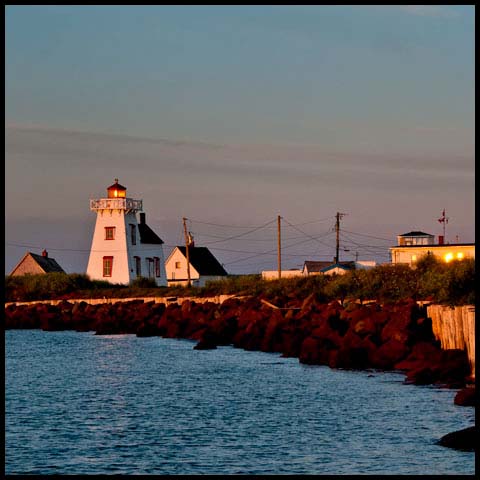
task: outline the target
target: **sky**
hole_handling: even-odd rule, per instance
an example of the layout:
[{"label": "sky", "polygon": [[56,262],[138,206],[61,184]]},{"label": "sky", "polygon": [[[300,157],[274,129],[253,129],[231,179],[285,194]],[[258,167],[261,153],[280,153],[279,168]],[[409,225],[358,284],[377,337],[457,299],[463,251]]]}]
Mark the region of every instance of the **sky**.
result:
[{"label": "sky", "polygon": [[417,229],[437,236],[443,234],[443,225],[437,221],[446,209],[446,241],[475,242],[474,179],[475,90],[474,5],[337,6],[183,6],[34,6],[6,6],[5,23],[5,274],[9,273],[28,250],[38,254],[45,248],[68,273],[85,273],[96,216],[89,209],[89,199],[106,197],[106,189],[117,177],[131,198],[142,199],[147,222],[164,241],[165,255],[183,242],[183,216],[198,246],[208,246],[230,274],[277,270],[277,216],[281,216],[282,268],[301,268],[305,260],[332,260],[335,255],[335,214],[340,211],[340,259],[388,262],[388,247],[396,245],[397,235]]}]

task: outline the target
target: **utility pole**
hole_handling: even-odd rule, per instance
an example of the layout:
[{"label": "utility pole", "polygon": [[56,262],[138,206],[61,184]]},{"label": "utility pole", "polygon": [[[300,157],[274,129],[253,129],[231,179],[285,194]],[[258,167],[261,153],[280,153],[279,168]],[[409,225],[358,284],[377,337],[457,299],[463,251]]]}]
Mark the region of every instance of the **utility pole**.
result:
[{"label": "utility pole", "polygon": [[277,244],[278,252],[278,277],[280,280],[281,276],[281,217],[279,214],[277,217],[277,226],[278,236],[277,234],[278,242],[278,246]]},{"label": "utility pole", "polygon": [[188,287],[192,286],[191,285],[190,268],[189,243],[189,239],[187,231],[186,222],[187,219],[184,216],[183,219],[184,233],[185,239],[186,253],[187,265],[187,269]]},{"label": "utility pole", "polygon": [[335,226],[336,234],[336,253],[334,261],[334,263],[338,263],[339,261],[339,239],[340,223],[340,219],[347,214],[343,213],[337,212],[336,217],[336,222]]}]

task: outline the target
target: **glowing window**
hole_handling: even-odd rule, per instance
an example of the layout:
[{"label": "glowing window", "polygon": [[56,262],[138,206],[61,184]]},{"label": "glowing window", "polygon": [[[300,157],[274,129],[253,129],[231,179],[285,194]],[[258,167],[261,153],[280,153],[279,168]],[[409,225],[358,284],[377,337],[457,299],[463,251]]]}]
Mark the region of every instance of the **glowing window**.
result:
[{"label": "glowing window", "polygon": [[445,263],[446,261],[447,263],[451,261],[452,260],[454,256],[453,257],[453,253],[450,252],[448,253],[444,256]]},{"label": "glowing window", "polygon": [[458,252],[460,253],[457,253],[457,259],[461,259],[460,260],[464,258],[464,254],[462,252]]},{"label": "glowing window", "polygon": [[414,262],[416,262],[417,258],[417,257],[416,255],[412,255],[411,257],[411,261]]}]

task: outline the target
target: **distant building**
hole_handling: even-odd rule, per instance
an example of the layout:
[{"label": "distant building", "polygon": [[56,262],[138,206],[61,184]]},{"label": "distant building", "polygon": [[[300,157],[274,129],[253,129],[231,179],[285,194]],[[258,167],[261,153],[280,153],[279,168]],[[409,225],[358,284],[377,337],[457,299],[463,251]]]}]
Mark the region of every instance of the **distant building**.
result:
[{"label": "distant building", "polygon": [[[224,279],[228,274],[220,263],[214,256],[207,247],[201,247],[189,246],[190,279],[193,286],[204,286],[207,281]],[[176,246],[170,254],[165,263],[168,286],[177,285],[188,285],[187,257],[186,246]]]},{"label": "distant building", "polygon": [[[282,279],[287,278],[299,277],[303,276],[303,274],[302,270],[296,269],[292,269],[288,270],[281,270],[281,277]],[[278,275],[278,269],[276,270],[266,271],[262,271],[261,273],[263,281],[264,280],[275,280],[279,278]]]},{"label": "distant building", "polygon": [[444,244],[444,236],[439,236],[437,245],[435,243],[434,236],[423,232],[414,231],[397,236],[398,245],[390,248],[391,264],[407,264],[412,266],[425,255],[430,254],[446,262],[456,259],[475,258],[475,243],[466,243]]},{"label": "distant building", "polygon": [[355,261],[355,268],[359,270],[364,269],[370,269],[376,267],[377,265],[376,261]]},{"label": "distant building", "polygon": [[39,255],[29,252],[27,252],[10,274],[10,276],[19,276],[27,274],[42,274],[54,272],[66,273],[55,260],[55,259],[48,257],[48,252],[44,249],[42,253],[43,254]]},{"label": "distant building", "polygon": [[162,239],[146,224],[145,213],[140,213],[140,222],[137,221],[136,213],[143,211],[143,201],[126,197],[127,188],[118,183],[116,178],[115,183],[107,188],[107,197],[103,198],[90,200],[90,210],[96,212],[97,216],[86,273],[93,280],[104,280],[114,284],[128,284],[137,277],[146,277],[154,280],[157,286],[167,286]]},{"label": "distant building", "polygon": [[347,262],[339,262],[331,264],[321,269],[321,273],[325,275],[332,275],[336,274],[338,275],[342,275],[348,272],[348,271],[355,270],[356,266],[354,261],[349,261]]},{"label": "distant building", "polygon": [[329,265],[333,265],[331,261],[305,261],[304,264],[302,272],[304,276],[314,275],[318,275],[322,274],[322,269],[329,266]]},{"label": "distant building", "polygon": [[[360,269],[368,269],[376,267],[376,261],[345,261],[335,263],[331,261],[314,261],[308,260],[304,262],[302,270],[297,269],[283,270],[281,272],[281,278],[286,278],[321,275],[330,275],[337,274],[341,275],[351,270]],[[271,280],[278,279],[278,270],[273,270],[269,271],[262,271],[262,279]]]},{"label": "distant building", "polygon": [[397,236],[397,241],[399,246],[409,246],[430,245],[434,245],[434,235],[433,235],[419,231],[412,231],[407,233]]}]

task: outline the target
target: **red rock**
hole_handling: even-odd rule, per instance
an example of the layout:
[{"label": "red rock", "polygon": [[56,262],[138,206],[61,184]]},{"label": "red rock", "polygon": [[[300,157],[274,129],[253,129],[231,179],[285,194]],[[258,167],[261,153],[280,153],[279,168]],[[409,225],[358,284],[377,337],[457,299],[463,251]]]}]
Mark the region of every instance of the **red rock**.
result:
[{"label": "red rock", "polygon": [[392,370],[396,364],[406,357],[410,350],[404,343],[392,338],[377,349],[370,359],[372,364],[372,367],[384,370]]},{"label": "red rock", "polygon": [[302,341],[300,350],[299,359],[300,363],[309,364],[318,364],[319,362],[320,347],[318,339],[312,337],[308,337]]},{"label": "red rock", "polygon": [[436,371],[428,367],[421,367],[414,370],[409,371],[405,380],[405,383],[409,384],[422,385],[427,385],[435,383],[438,377]]},{"label": "red rock", "polygon": [[476,426],[472,426],[467,428],[450,433],[444,436],[439,440],[438,444],[446,447],[464,451],[475,451],[477,447],[478,442],[477,431]]},{"label": "red rock", "polygon": [[454,404],[462,406],[477,406],[478,402],[476,397],[475,386],[469,387],[459,390],[455,396],[454,400]]}]

